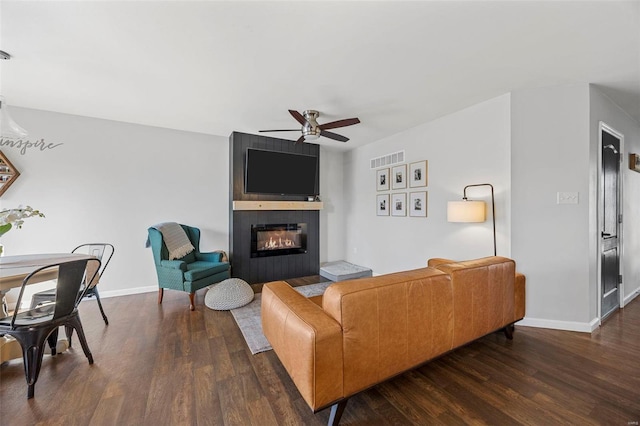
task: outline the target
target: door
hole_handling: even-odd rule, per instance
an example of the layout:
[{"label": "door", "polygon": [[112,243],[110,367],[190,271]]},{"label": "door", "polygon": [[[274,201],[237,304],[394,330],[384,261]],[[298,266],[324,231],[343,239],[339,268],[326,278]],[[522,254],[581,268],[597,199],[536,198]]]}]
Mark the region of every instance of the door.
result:
[{"label": "door", "polygon": [[600,202],[600,209],[602,213],[600,234],[601,240],[600,248],[601,284],[601,321],[618,309],[620,305],[620,287],[621,283],[620,262],[621,244],[620,233],[622,218],[620,210],[620,180],[621,142],[622,136],[605,126],[601,124],[601,156],[600,187],[601,191]]}]

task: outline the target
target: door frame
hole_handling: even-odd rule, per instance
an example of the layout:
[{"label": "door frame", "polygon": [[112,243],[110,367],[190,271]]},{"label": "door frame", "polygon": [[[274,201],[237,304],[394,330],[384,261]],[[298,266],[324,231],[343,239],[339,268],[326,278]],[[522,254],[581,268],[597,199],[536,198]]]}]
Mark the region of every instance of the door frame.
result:
[{"label": "door frame", "polygon": [[620,140],[619,154],[620,158],[620,164],[618,176],[618,192],[619,214],[623,214],[623,222],[618,224],[619,274],[623,275],[623,282],[619,284],[618,290],[619,296],[619,308],[623,308],[624,296],[624,278],[623,269],[624,244],[623,231],[624,223],[626,219],[623,213],[623,208],[624,204],[623,199],[624,194],[623,185],[623,177],[624,139],[624,135],[603,121],[599,121],[598,132],[597,190],[597,228],[596,232],[597,238],[597,251],[596,255],[597,263],[597,303],[598,319],[601,324],[602,318],[602,258],[601,254],[602,248],[602,241],[601,232],[604,226],[603,186],[604,184],[602,177],[602,152],[603,146],[602,133],[607,132]]}]

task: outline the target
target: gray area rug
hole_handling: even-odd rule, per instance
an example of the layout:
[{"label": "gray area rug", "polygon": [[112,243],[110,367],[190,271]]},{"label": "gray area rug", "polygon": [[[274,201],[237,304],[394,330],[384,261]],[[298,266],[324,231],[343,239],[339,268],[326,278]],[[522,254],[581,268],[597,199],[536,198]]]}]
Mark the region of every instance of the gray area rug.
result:
[{"label": "gray area rug", "polygon": [[[264,335],[261,324],[261,293],[257,293],[252,302],[242,307],[230,310],[233,316],[240,329],[252,354],[254,354],[273,349]],[[304,286],[294,287],[294,289],[306,297],[310,297],[323,294],[325,290],[332,282],[321,283]]]}]

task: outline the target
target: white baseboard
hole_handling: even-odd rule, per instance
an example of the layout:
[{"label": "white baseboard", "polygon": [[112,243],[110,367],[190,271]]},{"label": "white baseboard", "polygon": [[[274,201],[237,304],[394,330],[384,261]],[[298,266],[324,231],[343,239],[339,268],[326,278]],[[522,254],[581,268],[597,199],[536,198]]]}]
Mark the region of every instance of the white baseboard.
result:
[{"label": "white baseboard", "polygon": [[142,287],[130,288],[119,290],[104,291],[100,290],[99,294],[101,298],[107,298],[114,297],[131,295],[136,294],[145,293],[158,291],[158,285],[148,286]]},{"label": "white baseboard", "polygon": [[[526,318],[515,324],[517,325],[541,328],[555,329],[559,330],[572,331],[591,333],[595,330],[600,327],[600,322],[599,318],[594,318],[591,322],[586,323],[567,321],[561,321],[524,317]],[[622,307],[625,306],[638,296],[640,295],[640,287],[628,296],[624,298]]]},{"label": "white baseboard", "polygon": [[640,288],[638,288],[632,293],[628,296],[623,299],[623,303],[622,307],[626,306],[629,303],[640,294]]},{"label": "white baseboard", "polygon": [[554,329],[568,331],[591,333],[600,326],[600,322],[598,318],[593,319],[591,322],[587,323],[581,322],[552,320],[526,317],[524,319],[516,323],[517,326],[526,326],[530,327]]},{"label": "white baseboard", "polygon": [[[119,290],[103,291],[101,290],[99,293],[101,299],[113,297],[124,296],[143,293],[154,292],[158,291],[158,287],[156,284],[155,286],[139,287]],[[23,300],[21,304],[21,308],[25,309],[30,306],[30,297],[28,297],[27,300]],[[15,307],[15,303],[8,303],[8,308],[11,312]],[[93,298],[84,298],[83,301],[94,301],[97,299]]]}]

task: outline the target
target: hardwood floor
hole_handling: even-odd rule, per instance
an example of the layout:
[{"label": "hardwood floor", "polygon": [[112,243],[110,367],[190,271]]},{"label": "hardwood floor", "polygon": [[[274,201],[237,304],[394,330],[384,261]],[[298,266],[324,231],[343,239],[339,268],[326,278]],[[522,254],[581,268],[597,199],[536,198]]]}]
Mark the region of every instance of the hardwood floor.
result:
[{"label": "hardwood floor", "polygon": [[[26,400],[27,389],[21,359],[0,366],[0,425],[166,425],[321,425],[327,422],[328,410],[313,415],[272,351],[251,355],[231,314],[210,310],[203,305],[204,292],[197,293],[196,311],[190,312],[186,293],[165,291],[163,306],[156,305],[156,293],[104,299],[103,304],[111,325],[105,327],[95,302],[88,300],[80,304],[81,317],[96,364],[89,366],[76,337],[72,349],[55,357],[45,356],[33,400]],[[638,425],[640,417],[640,303],[640,297],[612,317],[593,335],[516,326],[513,341],[507,341],[502,333],[493,334],[351,398],[343,415],[341,425],[393,424],[406,425],[444,424],[537,425],[579,424],[584,425]]]}]

